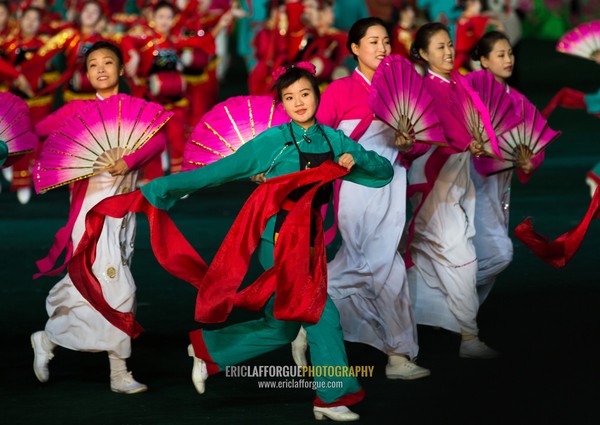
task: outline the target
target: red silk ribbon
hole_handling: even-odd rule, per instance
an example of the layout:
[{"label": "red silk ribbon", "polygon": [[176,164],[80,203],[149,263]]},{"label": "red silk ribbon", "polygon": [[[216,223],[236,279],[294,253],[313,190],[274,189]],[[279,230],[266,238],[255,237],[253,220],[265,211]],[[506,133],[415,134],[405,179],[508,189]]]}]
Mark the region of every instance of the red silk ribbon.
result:
[{"label": "red silk ribbon", "polygon": [[514,233],[517,239],[524,243],[534,254],[547,263],[556,268],[562,268],[569,262],[578,250],[584,238],[590,223],[592,219],[600,217],[600,194],[599,187],[595,192],[588,209],[582,220],[578,225],[568,232],[561,235],[553,241],[549,242],[548,238],[535,232],[532,221],[528,218],[518,225],[515,229]]}]

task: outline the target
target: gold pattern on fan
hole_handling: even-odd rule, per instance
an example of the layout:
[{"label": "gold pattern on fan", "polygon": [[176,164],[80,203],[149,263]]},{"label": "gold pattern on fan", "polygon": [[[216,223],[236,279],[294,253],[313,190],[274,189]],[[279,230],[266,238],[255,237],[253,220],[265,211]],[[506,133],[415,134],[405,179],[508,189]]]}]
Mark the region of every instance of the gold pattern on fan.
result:
[{"label": "gold pattern on fan", "polygon": [[116,147],[103,152],[96,160],[93,165],[93,170],[94,174],[101,173],[114,164],[120,159],[124,156],[129,154],[131,150],[121,147]]},{"label": "gold pattern on fan", "polygon": [[516,162],[523,162],[529,160],[533,157],[534,154],[530,147],[522,144],[520,144],[515,147],[514,154],[513,154]]}]

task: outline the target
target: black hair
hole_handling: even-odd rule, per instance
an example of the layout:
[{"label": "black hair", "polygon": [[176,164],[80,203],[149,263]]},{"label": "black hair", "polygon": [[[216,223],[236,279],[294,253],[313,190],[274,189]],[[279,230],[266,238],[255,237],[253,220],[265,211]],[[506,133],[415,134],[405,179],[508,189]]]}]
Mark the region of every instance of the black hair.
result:
[{"label": "black hair", "polygon": [[9,1],[0,1],[0,6],[3,6],[7,11],[10,16],[11,13],[11,9]]},{"label": "black hair", "polygon": [[153,13],[155,13],[160,9],[165,8],[169,8],[175,16],[178,12],[177,8],[172,3],[162,0],[164,1],[159,1],[153,8]]},{"label": "black hair", "polygon": [[310,71],[291,65],[286,67],[286,71],[273,83],[271,90],[276,92],[276,99],[278,102],[282,102],[282,94],[283,90],[302,78],[306,78],[311,84],[318,105],[320,102],[320,93],[319,84],[315,76]]},{"label": "black hair", "polygon": [[385,22],[381,19],[377,17],[366,17],[358,20],[353,24],[348,33],[348,38],[346,43],[346,47],[349,53],[357,60],[357,56],[353,53],[352,48],[352,44],[356,44],[359,45],[360,41],[365,35],[370,27],[377,26],[381,26],[386,29],[389,38],[389,31],[387,27]]},{"label": "black hair", "polygon": [[450,36],[449,30],[447,26],[441,23],[437,22],[431,22],[423,25],[418,29],[413,42],[410,49],[410,56],[414,59],[421,61],[426,61],[421,56],[419,52],[421,50],[426,51],[429,45],[431,39],[434,35],[440,31],[444,31]]},{"label": "black hair", "polygon": [[495,30],[494,31],[490,31],[483,35],[478,42],[471,52],[471,58],[475,61],[480,61],[480,57],[484,57],[488,58],[496,43],[501,40],[505,40],[511,45],[510,41],[508,37],[505,33]]},{"label": "black hair", "polygon": [[84,68],[87,73],[88,67],[87,69],[87,64],[90,54],[101,49],[105,49],[110,51],[114,53],[117,58],[118,62],[118,69],[121,69],[124,63],[123,55],[120,49],[114,44],[107,41],[98,41],[91,46],[86,52],[84,58]]}]

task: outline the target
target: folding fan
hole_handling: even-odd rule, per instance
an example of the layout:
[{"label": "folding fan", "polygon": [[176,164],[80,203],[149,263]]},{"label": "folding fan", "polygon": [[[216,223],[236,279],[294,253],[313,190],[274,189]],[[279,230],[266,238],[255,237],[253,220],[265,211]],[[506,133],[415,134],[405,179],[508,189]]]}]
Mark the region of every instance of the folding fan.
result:
[{"label": "folding fan", "polygon": [[475,169],[482,175],[491,175],[515,168],[517,161],[534,158],[538,155],[553,141],[562,133],[550,129],[546,120],[538,110],[527,100],[523,99],[521,103],[521,108],[523,119],[521,123],[509,131],[501,135],[498,139],[500,149],[503,155],[503,160],[481,157],[474,160]]},{"label": "folding fan", "polygon": [[[514,110],[514,105],[512,101],[504,91],[504,86],[496,82],[491,74],[487,73],[474,76],[470,80],[456,73],[453,78],[456,83],[455,89],[451,95],[449,108],[452,113],[465,123],[468,131],[476,142],[482,146],[487,156],[502,160],[501,152],[498,147],[497,134],[515,126],[521,120]],[[476,85],[477,89],[472,86],[471,81]]]},{"label": "folding fan", "polygon": [[101,173],[121,158],[141,148],[172,116],[172,112],[168,112],[160,105],[120,93],[105,100],[98,100],[91,103],[86,108],[67,119],[59,129],[51,133],[43,145],[34,167],[34,186],[37,193],[48,190]]},{"label": "folding fan", "polygon": [[25,101],[17,96],[7,92],[0,92],[0,139],[6,143],[8,148],[8,158],[3,167],[9,166],[18,160],[20,156],[33,151],[38,146],[38,139],[33,130],[28,107]]},{"label": "folding fan", "polygon": [[232,154],[242,145],[267,129],[291,121],[282,106],[277,104],[272,96],[234,96],[216,105],[204,115],[194,129],[185,145],[182,170],[189,170],[204,166]]},{"label": "folding fan", "polygon": [[600,54],[600,20],[597,20],[582,24],[569,31],[562,36],[557,43],[556,50],[560,52],[580,57],[591,60],[596,60]]},{"label": "folding fan", "polygon": [[[519,111],[515,108],[515,104],[506,90],[505,86],[497,81],[491,73],[485,70],[471,72],[465,77],[471,84],[471,86],[479,96],[487,110],[495,133],[497,137],[517,126],[523,119]],[[485,147],[488,142],[492,151],[496,156],[500,156],[492,144],[484,135],[482,128],[482,124],[478,124]]]},{"label": "folding fan", "polygon": [[415,142],[447,146],[441,123],[433,108],[433,98],[424,86],[423,79],[408,60],[399,55],[389,55],[379,65],[373,77],[368,102],[375,115],[397,131],[405,132],[414,137]]}]

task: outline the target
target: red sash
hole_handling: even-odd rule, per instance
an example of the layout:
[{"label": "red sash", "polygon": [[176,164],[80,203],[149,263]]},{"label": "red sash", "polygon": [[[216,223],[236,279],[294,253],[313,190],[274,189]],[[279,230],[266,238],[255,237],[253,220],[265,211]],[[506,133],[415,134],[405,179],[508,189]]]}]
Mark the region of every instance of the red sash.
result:
[{"label": "red sash", "polygon": [[[280,320],[291,320],[316,323],[320,318],[327,296],[327,277],[325,249],[321,219],[311,208],[313,198],[318,188],[346,174],[346,170],[329,160],[319,167],[271,179],[255,190],[236,219],[209,268],[172,222],[165,211],[155,208],[137,191],[104,199],[88,212],[86,219],[86,230],[69,264],[68,270],[75,286],[86,300],[112,324],[132,337],[138,336],[143,329],[135,320],[132,312],[121,312],[114,309],[105,301],[100,284],[91,269],[96,257],[96,247],[106,216],[121,218],[129,212],[142,212],[148,216],[152,247],[157,260],[169,273],[192,284],[199,290],[196,307],[196,320],[208,323],[225,321],[234,306],[258,311],[275,292],[274,316]],[[314,185],[291,209],[280,231],[274,254],[274,267],[266,271],[252,284],[242,291],[236,292],[247,272],[251,256],[257,247],[268,219],[278,212],[290,192],[305,185]],[[318,236],[314,244],[314,253],[310,255],[310,219],[316,223]]]},{"label": "red sash", "polygon": [[524,243],[533,253],[547,263],[556,268],[562,268],[568,263],[578,250],[584,238],[590,223],[592,219],[600,217],[600,192],[597,187],[588,209],[582,220],[576,227],[560,236],[550,243],[547,237],[539,234],[534,231],[532,221],[528,218],[518,225],[515,229],[514,233],[517,239]]}]

